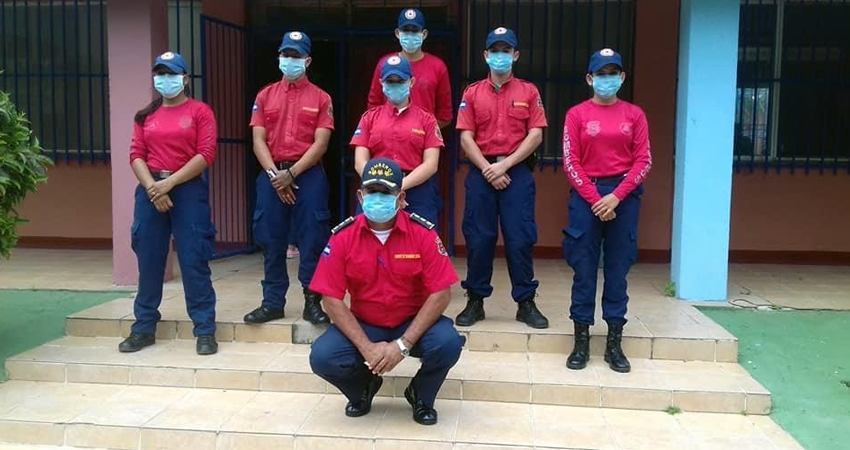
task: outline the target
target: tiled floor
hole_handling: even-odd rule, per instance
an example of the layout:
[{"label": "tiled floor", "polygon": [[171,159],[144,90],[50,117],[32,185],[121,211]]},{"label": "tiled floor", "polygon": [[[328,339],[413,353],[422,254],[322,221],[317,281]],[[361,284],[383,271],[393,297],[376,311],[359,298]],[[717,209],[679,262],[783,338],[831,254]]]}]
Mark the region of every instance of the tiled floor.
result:
[{"label": "tiled floor", "polygon": [[[736,363],[692,362],[631,358],[633,371],[629,375],[612,372],[599,357],[593,357],[587,369],[579,371],[566,370],[564,353],[513,353],[464,351],[457,365],[451,368],[439,398],[580,406],[605,406],[658,411],[676,405],[687,411],[762,414],[769,412],[771,401],[769,393]],[[95,338],[65,337],[11,358],[7,362],[10,378],[20,380],[145,385],[319,393],[336,391],[313,375],[308,362],[309,345],[300,344],[221,342],[220,353],[212,357],[198,356],[191,340],[164,340],[149,349],[130,355],[115,352],[120,338]],[[418,359],[408,358],[386,376],[381,395],[400,397],[419,367]]]},{"label": "tiled floor", "polygon": [[[731,264],[730,270],[729,301],[739,306],[754,305],[771,305],[794,308],[835,309],[850,310],[850,266],[799,266],[795,265]],[[11,261],[0,260],[0,288],[105,290],[114,289],[111,274],[111,251],[94,251],[15,249]],[[218,294],[223,299],[242,296],[260,299],[259,280],[262,276],[262,262],[260,253],[214,261],[212,265]],[[561,260],[537,260],[536,274],[541,283],[540,301],[565,309],[572,275],[571,270]],[[634,267],[630,276],[630,293],[633,299],[659,299],[669,278],[669,266],[642,264]],[[495,276],[496,296],[505,296],[509,291],[504,260],[497,260]],[[166,284],[166,296],[177,296],[183,291],[178,278]],[[465,261],[457,258],[455,265],[461,278],[465,275]],[[296,273],[297,259],[290,262],[290,273]],[[668,323],[666,316],[657,325]],[[667,303],[659,303],[656,307],[667,307]]]},{"label": "tiled floor", "polygon": [[[801,450],[800,446],[768,418],[735,414],[683,413],[675,416],[660,412],[570,407],[563,406],[442,400],[436,404],[441,418],[437,426],[425,428],[416,424],[410,419],[410,408],[402,398],[378,398],[368,416],[352,419],[344,416],[345,397],[332,394],[277,393],[204,389],[41,383],[12,381],[0,386],[0,398],[8,411],[0,414],[0,440],[19,442],[27,438],[32,444],[98,446],[108,442],[112,448],[157,448],[168,441],[168,448],[248,448],[244,440],[263,439],[276,448],[327,448],[384,448],[396,448],[400,440],[430,448],[465,448],[457,445],[468,444],[530,448],[546,447],[574,449],[674,449],[691,448],[701,450]],[[318,438],[334,438],[333,442],[318,442],[316,447],[309,445]]]},{"label": "tiled floor", "polygon": [[[67,323],[69,336],[9,360],[10,381],[0,386],[0,440],[29,446],[0,446],[0,450],[36,450],[36,446],[105,447],[120,449],[209,448],[228,450],[264,448],[325,449],[529,450],[533,448],[593,449],[800,450],[799,444],[769,418],[770,394],[734,362],[737,357],[737,339],[689,304],[662,296],[670,267],[663,265],[637,265],[630,276],[630,310],[625,343],[635,368],[631,374],[615,374],[603,365],[599,356],[605,327],[598,316],[591,365],[583,372],[564,369],[564,354],[571,343],[568,301],[572,272],[560,261],[545,260],[536,262],[540,308],[551,318],[549,330],[532,330],[516,322],[504,260],[496,261],[493,297],[486,302],[487,320],[463,331],[470,339],[460,362],[450,373],[439,400],[440,424],[429,429],[414,424],[401,392],[416,368],[413,360],[406,360],[387,381],[370,415],[356,420],[342,415],[345,400],[310,372],[307,345],[289,344],[300,330],[300,289],[291,289],[285,319],[256,328],[240,323],[243,314],[258,304],[261,296],[262,261],[260,255],[246,255],[212,263],[222,341],[220,353],[209,358],[195,355],[192,341],[163,339],[154,347],[130,356],[116,352],[117,336],[126,334],[132,321],[132,295],[76,314]],[[730,299],[747,298],[750,302],[850,309],[849,269],[790,266],[732,266]],[[17,250],[11,261],[0,261],[0,288],[111,290],[111,252]],[[161,338],[191,337],[179,278],[165,284]],[[462,291],[456,286],[447,315],[455,315],[465,304]],[[659,412],[671,404],[686,412],[675,415]],[[461,278],[466,274],[463,260],[454,261]],[[297,261],[290,261],[290,273],[296,273]]]}]

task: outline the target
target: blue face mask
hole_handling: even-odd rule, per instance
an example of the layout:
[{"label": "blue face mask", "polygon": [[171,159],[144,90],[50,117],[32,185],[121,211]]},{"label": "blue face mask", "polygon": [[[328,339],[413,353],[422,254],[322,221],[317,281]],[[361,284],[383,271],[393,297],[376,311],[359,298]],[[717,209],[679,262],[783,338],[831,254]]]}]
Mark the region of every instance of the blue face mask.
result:
[{"label": "blue face mask", "polygon": [[283,57],[279,57],[279,69],[288,80],[296,80],[303,76],[306,70],[306,59],[301,58]]},{"label": "blue face mask", "polygon": [[414,53],[420,49],[423,43],[424,36],[422,32],[399,32],[399,40],[403,50],[407,53]]},{"label": "blue face mask", "polygon": [[155,75],[153,78],[155,90],[161,94],[164,98],[169,99],[175,98],[184,91],[183,75],[175,74],[164,74],[162,75]]},{"label": "blue face mask", "polygon": [[491,70],[495,73],[501,75],[510,72],[513,64],[513,55],[509,53],[499,52],[488,53],[486,61]]},{"label": "blue face mask", "polygon": [[396,215],[398,210],[397,206],[397,197],[394,195],[377,192],[363,195],[363,201],[362,208],[364,213],[368,220],[377,223],[385,223],[391,221]]},{"label": "blue face mask", "polygon": [[612,74],[608,75],[593,75],[593,88],[595,93],[601,97],[611,97],[617,94],[622,85],[622,80],[619,74]]},{"label": "blue face mask", "polygon": [[383,92],[389,101],[395,105],[399,105],[405,102],[409,98],[410,92],[410,81],[402,83],[394,83],[382,82]]}]

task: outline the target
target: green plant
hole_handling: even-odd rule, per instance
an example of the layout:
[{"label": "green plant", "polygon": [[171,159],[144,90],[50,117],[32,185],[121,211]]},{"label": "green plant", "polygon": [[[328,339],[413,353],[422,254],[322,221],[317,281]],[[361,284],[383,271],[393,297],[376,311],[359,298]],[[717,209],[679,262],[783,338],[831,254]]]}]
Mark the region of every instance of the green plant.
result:
[{"label": "green plant", "polygon": [[676,293],[676,286],[675,282],[671,281],[668,281],[665,285],[663,294],[668,297],[675,297]]},{"label": "green plant", "polygon": [[675,406],[670,406],[664,411],[667,413],[671,415],[675,415],[683,413],[681,412],[683,411],[679,408]]},{"label": "green plant", "polygon": [[30,129],[30,124],[23,113],[19,111],[11,101],[7,93],[0,91],[0,256],[8,259],[18,239],[17,226],[26,221],[18,216],[16,209],[28,193],[35,192],[38,185],[47,182],[46,169],[52,162],[42,154],[39,142]]}]

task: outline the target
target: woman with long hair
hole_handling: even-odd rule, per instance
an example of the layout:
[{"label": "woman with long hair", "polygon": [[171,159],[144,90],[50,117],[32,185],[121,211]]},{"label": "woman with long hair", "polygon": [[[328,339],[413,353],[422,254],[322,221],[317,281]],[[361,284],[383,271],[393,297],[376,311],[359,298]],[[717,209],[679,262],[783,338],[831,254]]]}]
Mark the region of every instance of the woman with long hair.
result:
[{"label": "woman with long hair", "polygon": [[171,236],[175,238],[188,313],[193,322],[198,354],[213,354],[217,352],[215,314],[216,296],[212,286],[209,262],[212,256],[215,230],[211,221],[208,186],[201,174],[215,159],[217,135],[216,122],[210,106],[187,96],[190,78],[185,60],[177,53],[167,52],[156,58],[153,69],[154,88],[161,96],[136,114],[130,160],[133,171],[139,182],[135,192],[134,218],[131,233],[132,247],[137,256],[139,272],[138,290],[134,304],[135,319],[130,336],[118,345],[121,352],[134,352],[155,343],[156,326],[161,318],[158,309],[162,299],[163,281]]}]

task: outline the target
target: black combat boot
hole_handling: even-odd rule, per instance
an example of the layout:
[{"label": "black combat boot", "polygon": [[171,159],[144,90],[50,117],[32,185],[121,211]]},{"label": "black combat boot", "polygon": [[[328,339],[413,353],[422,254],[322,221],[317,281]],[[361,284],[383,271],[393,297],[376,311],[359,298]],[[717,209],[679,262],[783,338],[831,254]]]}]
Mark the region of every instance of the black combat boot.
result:
[{"label": "black combat boot", "polygon": [[303,319],[315,325],[322,324],[326,324],[330,323],[330,318],[323,310],[321,306],[322,295],[309,290],[305,287],[304,291],[305,303],[304,310],[302,315]]},{"label": "black combat boot", "polygon": [[460,326],[471,326],[477,322],[485,319],[485,314],[483,306],[484,298],[470,291],[467,291],[468,302],[464,309],[456,318],[455,323]]},{"label": "black combat boot", "polygon": [[630,364],[622,349],[621,345],[623,329],[623,325],[609,325],[606,348],[604,356],[604,360],[608,363],[610,368],[616,372],[625,373],[630,372],[631,368]]},{"label": "black combat boot", "polygon": [[574,370],[580,370],[585,368],[589,359],[589,350],[590,336],[589,325],[576,322],[574,322],[574,348],[567,360],[567,368]]},{"label": "black combat boot", "polygon": [[543,329],[548,328],[549,324],[548,320],[539,310],[536,305],[533,297],[517,303],[517,307],[516,320],[525,323],[529,326],[536,329]]}]

